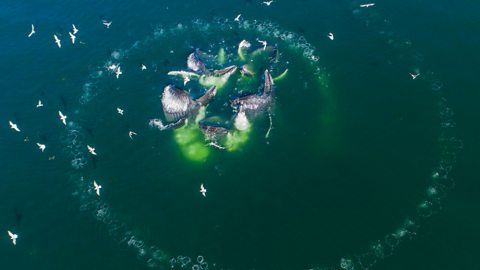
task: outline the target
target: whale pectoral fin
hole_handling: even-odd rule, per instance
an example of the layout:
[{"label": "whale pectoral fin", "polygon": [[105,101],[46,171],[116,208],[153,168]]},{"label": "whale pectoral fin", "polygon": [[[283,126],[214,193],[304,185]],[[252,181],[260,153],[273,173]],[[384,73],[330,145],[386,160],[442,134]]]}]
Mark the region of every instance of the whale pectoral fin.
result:
[{"label": "whale pectoral fin", "polygon": [[216,94],[216,86],[212,86],[208,91],[206,91],[204,95],[195,100],[198,103],[202,106],[206,106],[212,99]]},{"label": "whale pectoral fin", "polygon": [[280,81],[284,79],[288,73],[288,68],[286,69],[278,76],[274,78],[273,77],[273,82],[277,82]]},{"label": "whale pectoral fin", "polygon": [[230,74],[234,73],[237,69],[237,66],[233,65],[230,66],[220,70],[216,70],[212,73],[217,76],[222,76],[230,73]]},{"label": "whale pectoral fin", "polygon": [[274,83],[271,75],[268,70],[265,70],[265,76],[264,74],[265,79],[264,90],[263,94],[265,95],[269,95],[272,92]]},{"label": "whale pectoral fin", "polygon": [[171,129],[175,129],[180,128],[184,126],[186,122],[186,118],[182,118],[175,122],[164,125],[162,121],[159,119],[152,119],[150,122],[150,126],[155,127],[162,131]]},{"label": "whale pectoral fin", "polygon": [[162,130],[175,129],[177,129],[183,127],[186,123],[186,118],[182,118],[175,122],[167,124],[168,125],[163,126]]}]

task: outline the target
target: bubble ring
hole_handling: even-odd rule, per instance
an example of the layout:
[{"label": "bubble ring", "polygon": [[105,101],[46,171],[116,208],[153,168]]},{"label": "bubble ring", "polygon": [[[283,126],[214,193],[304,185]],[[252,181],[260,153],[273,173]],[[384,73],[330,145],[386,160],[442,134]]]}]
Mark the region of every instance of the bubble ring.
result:
[{"label": "bubble ring", "polygon": [[[433,170],[431,184],[426,192],[428,196],[432,196],[436,205],[441,206],[441,201],[448,190],[454,187],[454,182],[450,175],[456,160],[457,152],[462,148],[462,142],[455,136],[454,127],[453,112],[442,95],[443,83],[433,77],[428,79],[432,81],[431,87],[440,100],[438,104],[440,111],[442,132],[439,138],[441,149],[441,160],[437,168]],[[391,255],[402,241],[415,236],[423,219],[430,217],[435,211],[431,211],[432,201],[425,201],[419,205],[420,210],[417,215],[407,219],[394,233],[388,234],[382,239],[376,241],[367,251],[351,256],[341,258],[338,266],[342,269],[367,269],[376,264],[379,260]],[[268,37],[286,41],[297,41],[291,44],[291,48],[297,51],[302,51],[302,55],[314,66],[316,75],[320,84],[328,89],[328,74],[317,64],[319,57],[315,55],[315,48],[303,37],[299,37],[294,33],[280,30],[278,26],[272,23],[246,20],[237,25],[240,29],[260,32]],[[81,147],[82,143],[82,129],[77,123],[70,123],[65,140],[72,159],[72,167],[77,170],[84,168],[88,162],[84,151]],[[172,265],[179,263],[184,267],[192,261],[184,257],[173,257],[169,260],[163,252],[155,246],[143,248],[145,246],[141,240],[142,245],[133,245],[142,258],[146,257],[147,265],[154,267],[168,262]],[[86,183],[77,175],[71,177],[77,186],[76,196],[82,201],[81,210],[98,210],[100,206],[95,201]],[[92,101],[101,89],[95,86],[97,80],[104,76],[103,66],[90,74],[88,82],[83,85],[83,93],[79,100],[80,105],[84,106]],[[100,220],[114,229],[108,230],[114,238],[124,238],[131,232],[126,230],[127,225],[109,212]],[[166,37],[170,34],[177,34],[182,31],[186,31],[187,27],[179,24],[176,28],[166,29],[158,26],[153,33],[153,37],[149,37],[142,42],[148,43],[153,40]],[[412,44],[399,41],[395,42],[395,38],[391,32],[382,30],[378,33],[388,38],[387,43],[392,45],[399,50],[409,50]],[[116,50],[111,59],[119,61],[132,49],[136,48],[140,43],[135,43],[132,47],[126,50]],[[212,25],[199,20],[193,22],[192,27],[202,30],[207,31]],[[373,20],[375,16],[370,16],[355,9],[353,13],[362,20]],[[215,25],[226,29],[232,27],[232,22],[221,19]],[[425,58],[420,53],[414,52],[413,58],[422,63]],[[383,23],[377,22],[381,28],[389,28]],[[436,196],[437,190],[441,190],[441,196]],[[152,253],[160,253],[160,256],[153,256]],[[105,209],[109,209],[109,205],[104,204]],[[132,234],[131,239],[137,239]]]}]

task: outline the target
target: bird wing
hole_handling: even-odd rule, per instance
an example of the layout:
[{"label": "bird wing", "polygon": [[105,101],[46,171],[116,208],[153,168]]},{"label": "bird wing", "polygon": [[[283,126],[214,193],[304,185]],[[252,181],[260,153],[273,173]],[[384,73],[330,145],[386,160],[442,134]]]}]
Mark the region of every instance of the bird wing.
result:
[{"label": "bird wing", "polygon": [[14,238],[14,234],[10,231],[8,231],[8,235],[13,239]]}]

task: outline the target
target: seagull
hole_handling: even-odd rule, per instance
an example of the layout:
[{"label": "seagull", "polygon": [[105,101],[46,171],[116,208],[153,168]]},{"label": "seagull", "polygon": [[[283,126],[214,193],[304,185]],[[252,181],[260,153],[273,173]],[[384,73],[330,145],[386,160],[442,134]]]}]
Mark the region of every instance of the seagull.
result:
[{"label": "seagull", "polygon": [[16,241],[18,237],[18,235],[13,233],[12,232],[8,230],[8,234],[14,246],[15,244],[16,246]]},{"label": "seagull", "polygon": [[334,36],[333,33],[330,33],[327,35],[330,40],[334,40]]},{"label": "seagull", "polygon": [[60,119],[65,126],[66,124],[66,122],[67,116],[65,115],[60,111],[58,111],[58,113],[60,117]]},{"label": "seagull", "polygon": [[61,41],[54,33],[54,38],[55,42],[60,49],[61,47]]},{"label": "seagull", "polygon": [[95,190],[97,195],[100,196],[100,190],[102,187],[102,186],[97,184],[95,180],[93,181],[94,189]]},{"label": "seagull", "polygon": [[263,41],[258,39],[256,40],[263,45],[263,49],[265,50],[267,45],[267,41]]},{"label": "seagull", "polygon": [[190,80],[190,78],[186,76],[183,78],[184,87]]},{"label": "seagull", "polygon": [[75,34],[79,31],[78,30],[74,24],[72,24],[73,31],[73,35],[77,35]]},{"label": "seagull", "polygon": [[31,25],[31,31],[28,35],[28,37],[30,37],[37,32],[35,32],[35,27],[32,23]]},{"label": "seagull", "polygon": [[44,106],[41,100],[39,100],[36,106],[36,108],[43,107]]},{"label": "seagull", "polygon": [[116,75],[117,80],[121,74],[123,74],[121,71],[120,66],[118,66],[115,73]]},{"label": "seagull", "polygon": [[42,152],[44,152],[46,148],[46,145],[44,144],[36,143],[39,148]]},{"label": "seagull", "polygon": [[375,3],[368,3],[366,4],[361,4],[360,7],[365,8],[371,7],[375,5]]},{"label": "seagull", "polygon": [[112,21],[109,22],[105,20],[103,20],[103,25],[104,25],[108,28],[109,28],[112,22]]},{"label": "seagull", "polygon": [[268,6],[270,6],[272,4],[273,0],[269,0],[271,1],[265,1],[262,3]]},{"label": "seagull", "polygon": [[87,150],[88,148],[89,153],[96,156],[98,154],[95,152],[95,148],[91,147],[92,146],[87,145]]},{"label": "seagull", "polygon": [[124,114],[124,110],[120,108],[117,108],[117,110],[118,114],[123,115]]},{"label": "seagull", "polygon": [[72,44],[76,44],[75,43],[76,36],[70,32],[69,33],[70,37],[72,41]]},{"label": "seagull", "polygon": [[421,73],[417,73],[415,74],[409,73],[413,80],[415,80],[420,74]]},{"label": "seagull", "polygon": [[235,17],[234,21],[238,21],[236,22],[240,21],[241,14],[239,14]]},{"label": "seagull", "polygon": [[117,69],[118,68],[118,64],[111,64],[111,65],[107,67],[107,69],[113,71]]},{"label": "seagull", "polygon": [[14,122],[9,121],[10,128],[16,130],[14,131],[20,132],[20,130],[17,125],[17,124],[12,123]]},{"label": "seagull", "polygon": [[129,131],[129,134],[128,134],[131,140],[132,138],[133,140],[133,136],[138,134],[132,131]]},{"label": "seagull", "polygon": [[141,68],[142,71],[147,69],[147,67],[143,64],[142,63]]},{"label": "seagull", "polygon": [[200,194],[201,192],[203,196],[206,197],[206,193],[207,191],[204,186],[205,185],[201,184],[200,189]]}]

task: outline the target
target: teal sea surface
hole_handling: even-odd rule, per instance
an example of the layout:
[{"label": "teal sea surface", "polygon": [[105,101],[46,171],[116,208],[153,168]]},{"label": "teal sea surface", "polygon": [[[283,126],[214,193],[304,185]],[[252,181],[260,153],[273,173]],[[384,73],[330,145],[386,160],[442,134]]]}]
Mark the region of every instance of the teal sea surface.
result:
[{"label": "teal sea surface", "polygon": [[[435,1],[427,0],[379,1],[369,7],[361,7],[366,1],[274,0],[269,6],[260,0],[202,1],[91,0],[79,1],[23,1],[3,0],[0,9],[0,269],[117,269],[229,269],[233,270],[306,269],[480,269],[480,232],[478,168],[478,89],[480,3],[473,1]],[[164,87],[172,83],[197,98],[214,84],[218,90],[207,108],[201,109],[195,120],[227,128],[229,133],[220,139],[205,137],[192,116],[181,129],[163,130],[152,124],[152,118],[166,123],[161,100]],[[229,100],[263,91],[266,78],[263,70],[269,70],[274,80],[274,92],[269,107],[249,116],[250,127],[246,130],[235,129],[236,112]],[[193,77],[185,84],[181,77],[166,74],[170,71],[187,70],[187,56],[199,48],[207,68],[214,70],[233,65],[240,67],[233,75]],[[69,39],[73,23],[78,29],[74,45]],[[15,246],[9,238],[7,230],[19,234]],[[243,65],[253,71],[253,77],[239,73]],[[113,64],[122,67],[118,77],[108,67]],[[241,40],[250,41],[250,48],[238,49]],[[66,126],[59,119],[58,110],[67,115]],[[93,180],[102,186],[99,197],[95,192]],[[21,133],[9,128],[9,120],[18,125]],[[89,154],[87,145],[95,147],[97,155]],[[61,49],[54,43],[54,34],[61,40]],[[47,145],[44,153],[38,149],[37,143]],[[33,23],[36,33],[27,38]],[[204,197],[200,191],[202,184],[207,190]],[[40,99],[45,106],[35,107]]]}]

